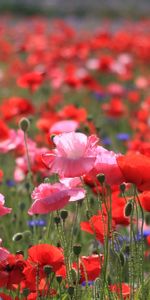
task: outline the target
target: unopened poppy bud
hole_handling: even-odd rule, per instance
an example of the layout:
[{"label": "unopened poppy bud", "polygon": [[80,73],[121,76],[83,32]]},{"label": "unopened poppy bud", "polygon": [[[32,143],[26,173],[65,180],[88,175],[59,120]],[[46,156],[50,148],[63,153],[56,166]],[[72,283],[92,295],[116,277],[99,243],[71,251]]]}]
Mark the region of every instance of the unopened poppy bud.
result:
[{"label": "unopened poppy bud", "polygon": [[31,237],[32,235],[31,231],[27,230],[23,232],[23,237],[26,243],[29,243],[31,241]]},{"label": "unopened poppy bud", "polygon": [[25,203],[23,202],[22,201],[19,205],[21,211],[24,211],[26,207]]},{"label": "unopened poppy bud", "polygon": [[51,133],[50,138],[52,142],[55,136],[55,134],[52,134]]},{"label": "unopened poppy bud", "polygon": [[21,233],[16,233],[12,238],[13,241],[15,242],[19,241],[23,238],[23,234]]},{"label": "unopened poppy bud", "polygon": [[73,251],[75,255],[79,256],[81,252],[81,245],[77,244],[79,245],[74,245],[73,247]]},{"label": "unopened poppy bud", "polygon": [[120,190],[123,194],[125,192],[126,186],[123,182],[120,186]]},{"label": "unopened poppy bud", "polygon": [[61,220],[60,217],[56,216],[55,218],[54,216],[54,221],[56,224],[56,225],[60,224]]},{"label": "unopened poppy bud", "polygon": [[87,134],[89,134],[89,127],[85,125],[84,128],[84,132]]},{"label": "unopened poppy bud", "polygon": [[91,215],[89,210],[86,211],[86,216],[88,220],[90,219]]},{"label": "unopened poppy bud", "polygon": [[58,275],[57,274],[56,279],[59,284],[61,284],[62,280],[62,276]]},{"label": "unopened poppy bud", "polygon": [[25,117],[21,119],[19,123],[19,125],[20,129],[24,132],[27,132],[30,126],[30,121],[26,118]]},{"label": "unopened poppy bud", "polygon": [[125,209],[125,216],[128,217],[131,215],[133,209],[133,205],[131,201],[130,201],[126,204]]},{"label": "unopened poppy bud", "polygon": [[44,178],[44,183],[50,183],[50,179],[48,178]]},{"label": "unopened poppy bud", "polygon": [[77,271],[75,269],[71,269],[70,273],[72,274],[70,274],[73,282],[76,282],[77,276]]},{"label": "unopened poppy bud", "polygon": [[124,267],[125,262],[125,258],[122,252],[121,252],[119,256],[120,262],[122,267],[123,265]]},{"label": "unopened poppy bud", "polygon": [[17,250],[16,253],[16,255],[20,255],[18,254],[23,255],[24,255],[24,252],[21,250]]},{"label": "unopened poppy bud", "polygon": [[150,225],[150,215],[146,215],[145,217],[145,221],[146,225]]},{"label": "unopened poppy bud", "polygon": [[44,269],[44,271],[47,276],[51,274],[52,272],[52,266],[48,265],[45,265],[43,269]]},{"label": "unopened poppy bud", "polygon": [[74,293],[74,287],[72,286],[71,285],[68,289],[68,294],[72,297]]},{"label": "unopened poppy bud", "polygon": [[27,297],[30,293],[30,289],[28,288],[24,288],[22,292],[23,296]]},{"label": "unopened poppy bud", "polygon": [[93,116],[91,115],[90,114],[87,118],[87,122],[88,120],[89,122],[93,120]]},{"label": "unopened poppy bud", "polygon": [[101,174],[99,174],[96,176],[99,182],[102,184],[105,182],[105,176],[102,172]]},{"label": "unopened poppy bud", "polygon": [[60,215],[63,221],[68,217],[68,211],[66,210],[62,210],[60,213]]}]

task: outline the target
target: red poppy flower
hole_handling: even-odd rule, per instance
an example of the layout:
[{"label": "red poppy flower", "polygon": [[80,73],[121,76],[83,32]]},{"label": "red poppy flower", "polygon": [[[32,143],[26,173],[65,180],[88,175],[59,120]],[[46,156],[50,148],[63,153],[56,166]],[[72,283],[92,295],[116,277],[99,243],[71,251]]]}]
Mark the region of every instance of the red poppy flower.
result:
[{"label": "red poppy flower", "polygon": [[150,212],[150,191],[144,191],[143,193],[139,194],[139,196],[140,202],[144,210]]},{"label": "red poppy flower", "polygon": [[85,121],[87,117],[87,113],[85,109],[86,108],[78,108],[76,107],[72,104],[66,106],[59,112],[59,116],[64,119],[71,119],[75,120],[79,122],[85,122]]},{"label": "red poppy flower", "polygon": [[[103,256],[101,255],[94,254],[90,256],[83,256],[81,257],[79,262],[80,276],[80,281],[81,283],[87,280],[89,281],[93,281],[98,277],[99,277],[101,270],[103,260]],[[73,268],[77,269],[77,264],[75,263],[73,263]]]},{"label": "red poppy flower", "polygon": [[131,153],[126,155],[117,157],[117,162],[124,177],[126,182],[133,183],[137,186],[139,190],[143,191],[144,190],[150,190],[150,158],[144,155],[136,153]]},{"label": "red poppy flower", "polygon": [[24,281],[24,276],[23,271],[26,264],[22,255],[17,255],[9,254],[6,259],[0,262],[0,287],[5,287],[11,289],[14,284],[20,284],[23,279]]},{"label": "red poppy flower", "polygon": [[125,114],[126,110],[125,106],[121,100],[120,98],[112,98],[109,103],[106,103],[102,105],[102,108],[104,112],[105,112],[107,116],[112,117],[118,118],[123,116]]},{"label": "red poppy flower", "polygon": [[[107,216],[103,216],[102,218],[102,214],[98,214],[100,215],[96,215],[92,216],[88,222],[81,222],[80,224],[81,230],[85,231],[96,236],[96,237],[102,244],[104,241],[104,237],[108,234],[109,234],[111,238],[111,232],[108,233],[107,222]],[[113,220],[112,225],[112,229],[116,228],[115,227],[115,223]]]},{"label": "red poppy flower", "polygon": [[8,127],[3,120],[0,120],[0,142],[1,142],[8,139],[10,135],[10,132]]},{"label": "red poppy flower", "polygon": [[34,72],[27,73],[18,78],[17,82],[18,86],[22,87],[23,88],[28,88],[33,92],[39,88],[39,87],[42,83],[44,79],[44,75],[46,74],[37,72],[34,71]]},{"label": "red poppy flower", "polygon": [[51,266],[53,272],[56,272],[63,266],[64,262],[64,257],[60,249],[52,245],[46,244],[38,244],[29,248],[28,253],[27,265],[25,269],[24,268],[24,273],[28,287],[33,289],[33,287],[35,288],[36,277],[38,272],[39,278],[39,280],[45,277],[46,277],[46,275],[44,271],[44,266],[47,265]]},{"label": "red poppy flower", "polygon": [[16,116],[24,115],[33,114],[34,110],[34,108],[32,104],[31,104],[29,100],[19,97],[12,97],[8,99],[3,101],[3,102],[0,106],[0,112],[5,120],[10,120]]},{"label": "red poppy flower", "polygon": [[120,292],[123,297],[123,299],[128,299],[130,295],[130,286],[128,284],[124,283],[121,284],[121,290],[119,286],[120,285],[114,284],[115,285],[110,285],[110,290],[115,293],[119,296],[120,296]]}]

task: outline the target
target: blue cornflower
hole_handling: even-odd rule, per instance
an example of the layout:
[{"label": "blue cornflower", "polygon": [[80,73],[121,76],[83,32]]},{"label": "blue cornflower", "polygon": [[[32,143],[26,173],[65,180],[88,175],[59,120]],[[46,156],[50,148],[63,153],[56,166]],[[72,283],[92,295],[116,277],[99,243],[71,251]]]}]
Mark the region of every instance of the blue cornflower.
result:
[{"label": "blue cornflower", "polygon": [[128,133],[120,133],[116,135],[116,138],[121,141],[125,141],[129,140],[130,136]]},{"label": "blue cornflower", "polygon": [[15,181],[11,179],[7,179],[6,181],[6,185],[9,187],[12,187],[16,185]]},{"label": "blue cornflower", "polygon": [[38,220],[33,220],[27,221],[27,225],[30,227],[39,226],[37,227],[42,227],[46,226],[46,221],[44,219],[40,219]]}]

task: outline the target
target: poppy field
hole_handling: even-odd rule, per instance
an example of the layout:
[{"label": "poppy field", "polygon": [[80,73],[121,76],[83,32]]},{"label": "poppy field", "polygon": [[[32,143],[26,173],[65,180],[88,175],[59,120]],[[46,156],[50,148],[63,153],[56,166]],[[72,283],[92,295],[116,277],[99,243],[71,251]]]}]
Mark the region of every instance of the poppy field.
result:
[{"label": "poppy field", "polygon": [[0,21],[0,300],[42,300],[46,299],[63,300],[150,300],[150,93],[150,30],[150,20],[123,21],[114,26],[113,21],[104,21],[92,28],[78,28],[61,19],[48,19],[43,17],[13,18],[5,15]]}]

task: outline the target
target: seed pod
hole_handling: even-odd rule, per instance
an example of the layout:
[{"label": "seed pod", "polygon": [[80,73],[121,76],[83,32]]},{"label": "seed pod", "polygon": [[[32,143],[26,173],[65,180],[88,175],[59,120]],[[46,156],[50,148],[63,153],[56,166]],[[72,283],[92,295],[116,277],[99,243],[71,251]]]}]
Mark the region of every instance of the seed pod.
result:
[{"label": "seed pod", "polygon": [[133,205],[131,201],[130,201],[126,204],[125,209],[125,216],[128,217],[131,215],[133,209]]}]

